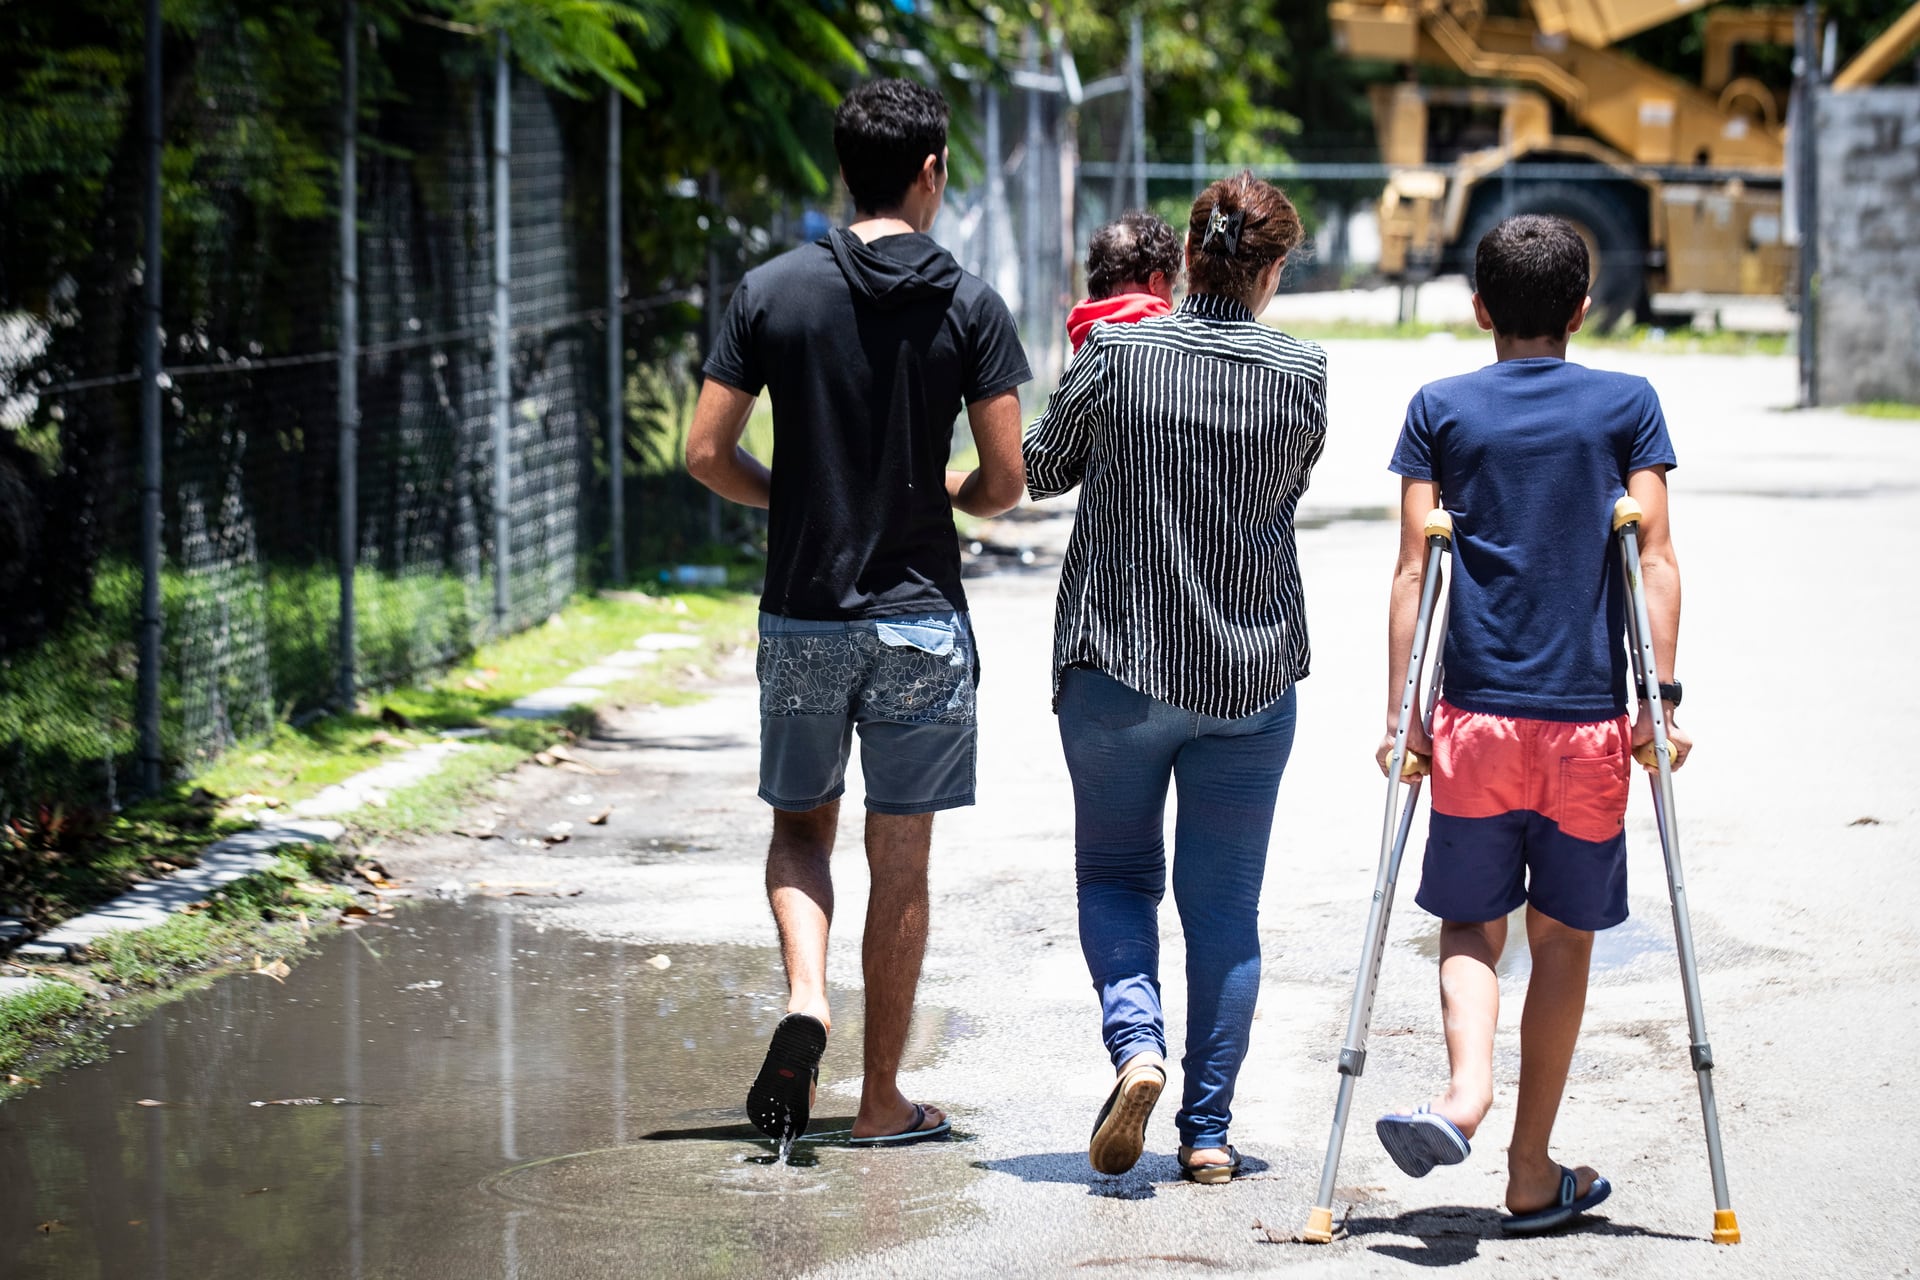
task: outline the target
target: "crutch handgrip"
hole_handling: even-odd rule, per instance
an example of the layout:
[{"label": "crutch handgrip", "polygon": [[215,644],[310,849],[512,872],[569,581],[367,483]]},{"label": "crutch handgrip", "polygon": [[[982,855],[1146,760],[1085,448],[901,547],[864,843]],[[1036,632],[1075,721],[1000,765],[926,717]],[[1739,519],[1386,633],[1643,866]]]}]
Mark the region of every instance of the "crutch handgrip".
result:
[{"label": "crutch handgrip", "polygon": [[1641,522],[1643,513],[1638,503],[1629,496],[1622,496],[1614,505],[1611,528],[1616,533],[1625,526],[1630,524],[1637,525]]},{"label": "crutch handgrip", "polygon": [[1429,757],[1408,749],[1402,762],[1401,777],[1403,781],[1413,781],[1431,774],[1431,761]]},{"label": "crutch handgrip", "polygon": [[1453,535],[1453,526],[1450,514],[1443,509],[1436,508],[1427,515],[1424,527],[1424,536],[1429,538],[1438,537],[1445,539],[1450,545]]}]

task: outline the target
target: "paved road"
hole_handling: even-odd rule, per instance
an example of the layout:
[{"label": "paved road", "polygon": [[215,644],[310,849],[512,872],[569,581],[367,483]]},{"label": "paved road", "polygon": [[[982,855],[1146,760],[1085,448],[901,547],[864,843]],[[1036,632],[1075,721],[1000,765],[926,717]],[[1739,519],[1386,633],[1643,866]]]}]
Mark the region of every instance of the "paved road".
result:
[{"label": "paved road", "polygon": [[[1644,789],[1629,814],[1633,921],[1603,939],[1585,1033],[1557,1136],[1562,1159],[1597,1165],[1617,1186],[1601,1223],[1561,1238],[1509,1243],[1497,1232],[1525,953],[1509,954],[1508,1015],[1498,1046],[1501,1096],[1467,1164],[1418,1182],[1399,1176],[1371,1137],[1371,1114],[1420,1099],[1443,1079],[1429,920],[1402,894],[1342,1179],[1348,1237],[1327,1248],[1266,1241],[1298,1230],[1313,1193],[1336,1081],[1334,1069],[1373,872],[1382,791],[1373,765],[1395,482],[1382,470],[1407,398],[1419,383],[1483,360],[1475,343],[1331,343],[1333,431],[1300,537],[1314,650],[1261,906],[1266,973],[1233,1136],[1257,1172],[1223,1190],[1177,1182],[1170,1105],[1154,1120],[1147,1159],[1124,1179],[1092,1176],[1083,1143],[1109,1078],[1074,934],[1070,797],[1046,693],[1053,578],[1045,570],[986,577],[970,587],[985,661],[980,807],[938,820],[933,933],[907,1087],[951,1110],[969,1141],[880,1155],[824,1147],[814,1170],[829,1196],[768,1195],[765,1233],[739,1241],[738,1274],[815,1268],[826,1275],[1284,1274],[1407,1277],[1430,1265],[1475,1275],[1909,1275],[1920,1218],[1915,1158],[1920,802],[1908,731],[1920,710],[1910,657],[1920,618],[1911,547],[1920,524],[1920,430],[1913,425],[1789,411],[1793,372],[1787,359],[1595,354],[1589,362],[1647,374],[1662,393],[1683,465],[1673,478],[1675,534],[1687,588],[1680,666],[1698,752],[1680,780],[1680,808],[1734,1197],[1747,1242],[1732,1250],[1705,1244],[1712,1209],[1658,852]],[[619,714],[592,749],[610,779],[529,769],[505,785],[500,805],[535,830],[584,785],[617,806],[614,820],[549,853],[449,837],[382,854],[418,880],[562,877],[587,888],[581,897],[523,907],[546,925],[660,949],[773,939],[758,887],[767,813],[753,797],[755,698],[745,657],[699,706]],[[864,899],[856,790],[846,811],[832,977],[854,986]],[[856,1044],[839,1035],[822,1070],[822,1112],[849,1112],[858,1089]],[[851,1200],[855,1239],[795,1252],[814,1208]],[[1042,508],[1000,526],[998,537],[1057,549],[1070,519]],[[691,1057],[689,1072],[712,1071],[710,1108],[736,1106],[751,1064]],[[1169,904],[1163,962],[1177,976],[1183,959]],[[1175,1043],[1184,1011],[1177,981],[1168,985]]]}]

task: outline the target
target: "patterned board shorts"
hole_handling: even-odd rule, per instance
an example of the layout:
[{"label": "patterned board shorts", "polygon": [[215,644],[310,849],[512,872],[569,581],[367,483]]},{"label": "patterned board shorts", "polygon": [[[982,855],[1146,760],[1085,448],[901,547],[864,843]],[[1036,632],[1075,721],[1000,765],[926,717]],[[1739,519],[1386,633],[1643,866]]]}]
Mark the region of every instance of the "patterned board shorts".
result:
[{"label": "patterned board shorts", "polygon": [[1417,903],[1432,914],[1454,922],[1484,922],[1503,917],[1525,902],[1572,928],[1597,931],[1621,923],[1628,915],[1626,851],[1623,828],[1630,782],[1630,725],[1625,718],[1575,724],[1465,712],[1442,699],[1434,712],[1430,834]]},{"label": "patterned board shorts", "polygon": [[757,666],[761,693],[761,798],[782,811],[807,811],[841,796],[854,730],[859,730],[867,809],[878,813],[917,814],[973,804],[975,787],[977,657],[967,614],[951,613],[843,621],[794,620],[762,612]]}]

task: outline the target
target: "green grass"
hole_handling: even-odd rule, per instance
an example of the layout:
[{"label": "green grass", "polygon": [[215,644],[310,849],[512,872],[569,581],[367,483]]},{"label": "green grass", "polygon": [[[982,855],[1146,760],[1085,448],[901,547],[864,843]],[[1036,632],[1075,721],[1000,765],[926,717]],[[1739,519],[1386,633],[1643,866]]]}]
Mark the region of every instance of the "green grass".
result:
[{"label": "green grass", "polygon": [[[371,837],[429,829],[448,820],[476,786],[593,718],[585,707],[537,720],[504,719],[495,714],[520,696],[559,683],[570,673],[655,631],[688,631],[704,640],[702,648],[670,653],[607,689],[616,699],[667,702],[681,700],[684,667],[709,669],[721,651],[749,641],[755,616],[751,597],[719,590],[650,597],[629,593],[581,598],[537,627],[485,644],[437,680],[365,697],[352,713],[324,716],[297,726],[283,721],[172,782],[163,792],[116,815],[84,807],[30,819],[50,829],[32,837],[37,863],[27,864],[25,852],[0,877],[0,899],[44,922],[63,918],[118,893],[136,876],[191,862],[203,846],[413,747],[441,740],[441,730],[485,728],[429,780],[391,796],[387,808],[364,810],[354,824]],[[235,804],[235,798],[249,796],[273,803]],[[744,566],[733,573],[743,580],[754,572]]]},{"label": "green grass", "polygon": [[7,1078],[44,1039],[56,1033],[65,1023],[81,1014],[87,1003],[86,996],[78,987],[57,979],[23,994],[0,999],[0,1099],[6,1098],[14,1087]]},{"label": "green grass", "polygon": [[1877,401],[1846,406],[1846,412],[1859,416],[1879,419],[1900,420],[1920,420],[1920,404],[1912,404],[1894,401]]},{"label": "green grass", "polygon": [[[1646,326],[1635,326],[1602,334],[1583,331],[1573,337],[1571,348],[1587,347],[1680,354],[1783,355],[1794,349],[1790,335],[1761,334],[1727,331],[1699,332],[1684,328],[1667,330]],[[1293,336],[1314,341],[1342,340],[1421,339],[1442,336],[1487,344],[1491,351],[1491,335],[1470,324],[1442,324],[1423,322],[1395,324],[1354,321],[1289,323],[1280,327]]]}]

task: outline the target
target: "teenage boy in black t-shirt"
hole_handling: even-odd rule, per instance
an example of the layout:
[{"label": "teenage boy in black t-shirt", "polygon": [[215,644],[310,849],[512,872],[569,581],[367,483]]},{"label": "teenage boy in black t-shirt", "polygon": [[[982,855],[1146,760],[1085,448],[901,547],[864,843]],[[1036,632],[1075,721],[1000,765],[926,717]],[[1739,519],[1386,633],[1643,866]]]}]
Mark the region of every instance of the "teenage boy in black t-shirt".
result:
[{"label": "teenage boy in black t-shirt", "polygon": [[[871,888],[863,946],[866,1003],[863,1093],[851,1136],[855,1145],[898,1145],[946,1135],[950,1125],[941,1110],[907,1100],[895,1083],[926,942],[928,860],[933,812],[974,803],[976,665],[951,510],[994,516],[1014,507],[1025,485],[1017,388],[1032,376],[1004,302],[927,236],[945,195],[947,102],[932,88],[888,78],[855,88],[835,115],[835,149],[858,216],[852,225],[750,271],[734,296],[709,359],[687,446],[688,471],[725,498],[769,509],[769,561],[760,622],[761,796],[776,810],[765,876],[790,986],[788,1006],[748,1097],[748,1115],[760,1130],[783,1141],[804,1133],[830,1021],[824,972],[833,899],[829,866],[853,732],[861,739]],[[776,465],[770,470],[738,446],[748,415],[763,388],[772,400]],[[946,470],[954,422],[964,402],[981,463],[972,473]]]}]

